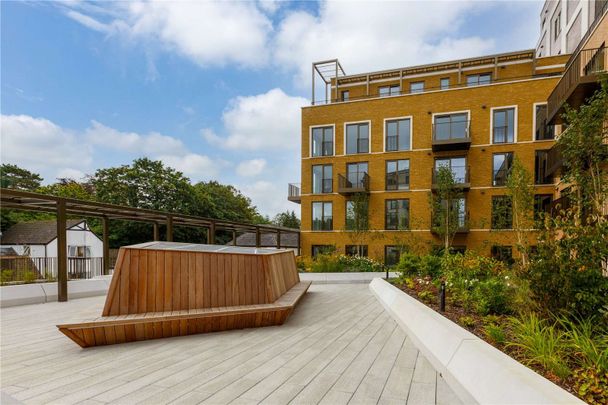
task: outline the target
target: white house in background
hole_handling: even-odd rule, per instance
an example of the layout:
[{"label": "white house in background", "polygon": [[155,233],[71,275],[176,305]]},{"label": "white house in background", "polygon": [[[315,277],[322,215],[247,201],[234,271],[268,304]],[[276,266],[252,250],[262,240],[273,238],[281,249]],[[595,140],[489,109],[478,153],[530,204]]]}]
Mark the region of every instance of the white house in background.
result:
[{"label": "white house in background", "polygon": [[[12,248],[18,255],[36,258],[57,258],[57,235],[56,220],[49,221],[42,221],[22,222],[16,224],[4,232],[0,238],[0,245],[4,248]],[[67,220],[67,253],[69,258],[103,258],[103,242],[97,235],[90,230],[86,220]]]}]

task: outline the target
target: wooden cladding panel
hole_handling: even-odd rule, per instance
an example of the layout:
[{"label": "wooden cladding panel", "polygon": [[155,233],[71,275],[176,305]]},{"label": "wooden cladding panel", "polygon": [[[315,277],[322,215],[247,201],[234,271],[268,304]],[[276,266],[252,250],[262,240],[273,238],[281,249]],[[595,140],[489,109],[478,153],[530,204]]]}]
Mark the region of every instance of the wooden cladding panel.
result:
[{"label": "wooden cladding panel", "polygon": [[103,316],[175,311],[202,308],[225,307],[272,303],[299,281],[293,253],[288,251],[265,255],[243,254],[229,254],[209,252],[196,252],[124,248],[119,251],[116,266],[104,308]]}]

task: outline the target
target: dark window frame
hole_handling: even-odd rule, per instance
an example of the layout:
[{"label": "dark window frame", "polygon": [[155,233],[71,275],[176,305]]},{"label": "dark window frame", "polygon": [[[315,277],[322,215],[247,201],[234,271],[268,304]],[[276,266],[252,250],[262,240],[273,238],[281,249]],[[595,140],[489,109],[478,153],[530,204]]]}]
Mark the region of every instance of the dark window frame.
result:
[{"label": "dark window frame", "polygon": [[[345,155],[352,155],[370,153],[371,147],[371,122],[358,122],[356,123],[350,123],[345,125]],[[348,135],[348,129],[353,126],[357,126],[356,152],[348,152],[349,148]],[[361,135],[361,127],[367,127],[367,138],[362,138]],[[367,139],[366,146],[364,147],[368,150],[363,151],[361,150],[362,140]]]},{"label": "dark window frame", "polygon": [[[385,230],[410,230],[410,202],[409,198],[402,198],[398,199],[385,199]],[[404,228],[400,228],[400,210],[400,202],[406,202],[407,208],[405,211],[406,224]],[[395,215],[396,225],[389,225],[389,215]],[[396,203],[398,207],[394,208],[389,208],[389,204]]]},{"label": "dark window frame", "polygon": [[[418,81],[414,82],[410,82],[409,91],[412,94],[423,93],[425,90],[425,82],[423,81]],[[421,85],[421,88],[419,89],[413,89],[414,84],[415,85]]]},{"label": "dark window frame", "polygon": [[[311,157],[335,156],[335,130],[334,126],[329,126],[323,126],[311,127],[311,136],[310,140],[311,144]],[[315,154],[314,141],[315,134],[315,130],[322,130],[321,149],[321,154]],[[326,130],[331,130],[331,141],[326,141]],[[326,151],[326,144],[331,144],[331,151]]]},{"label": "dark window frame", "polygon": [[[385,245],[384,248],[384,264],[387,266],[394,266],[398,265],[400,260],[400,256],[407,251],[407,248],[403,246],[395,245]],[[393,249],[397,252],[394,253],[396,257],[394,262],[389,262],[388,257],[389,259],[389,249]]]},{"label": "dark window frame", "polygon": [[550,149],[546,149],[542,150],[535,150],[534,171],[534,185],[542,185],[553,184],[553,179],[549,176],[546,175],[547,167],[547,157]]},{"label": "dark window frame", "polygon": [[[399,84],[392,84],[390,85],[380,86],[378,87],[378,91],[379,97],[387,97],[401,94],[401,85]],[[388,93],[383,94],[382,92],[384,89],[388,89]]]},{"label": "dark window frame", "polygon": [[[311,229],[314,231],[333,231],[333,201],[313,201],[311,204]],[[315,204],[321,204],[321,216],[320,227],[314,225],[319,222],[315,222],[314,212],[315,210]],[[328,203],[331,207],[331,215],[327,216],[325,213],[325,208]]]},{"label": "dark window frame", "polygon": [[[368,257],[368,245],[345,245],[345,255],[349,256],[353,256]],[[351,250],[351,249],[356,251],[348,251]]]},{"label": "dark window frame", "polygon": [[[450,78],[448,77],[442,77],[444,78],[440,78],[440,89],[442,90],[449,89],[450,87]],[[447,85],[444,86],[444,81],[447,81]]]},{"label": "dark window frame", "polygon": [[[321,164],[319,165],[312,165],[311,174],[311,186],[312,194],[328,194],[333,192],[333,164]],[[314,180],[315,176],[315,167],[322,167],[321,186],[321,191],[317,192],[315,189],[315,184]],[[326,173],[328,166],[332,174],[329,178],[326,177]],[[329,187],[327,188],[327,184]]]},{"label": "dark window frame", "polygon": [[509,264],[513,263],[513,250],[512,246],[508,245],[493,245],[491,248],[491,256],[495,259]]},{"label": "dark window frame", "polygon": [[342,90],[341,93],[341,101],[349,101],[350,99],[350,91],[348,90]]},{"label": "dark window frame", "polygon": [[[517,132],[517,107],[500,107],[492,109],[492,144],[511,144],[516,142]],[[500,126],[496,126],[497,121],[496,116],[497,113],[505,113],[505,121],[507,125]],[[504,134],[502,135],[505,140],[503,141],[497,141],[497,129],[504,129]],[[512,111],[512,123],[509,122],[509,111]],[[509,136],[511,138],[509,141]]]},{"label": "dark window frame", "polygon": [[551,205],[553,201],[553,194],[545,194],[539,193],[541,194],[534,194],[534,208],[533,206],[534,214],[534,220],[538,221],[542,220],[542,214],[550,214],[551,209]]},{"label": "dark window frame", "polygon": [[[401,191],[410,189],[410,159],[396,159],[392,160],[387,160],[385,163],[385,191]],[[407,162],[407,169],[405,169],[406,173],[405,174],[406,182],[403,186],[403,188],[400,188],[399,179],[399,162]],[[389,187],[389,171],[388,167],[390,163],[395,163],[396,167],[396,170],[393,175],[396,178],[394,187]]]},{"label": "dark window frame", "polygon": [[[412,117],[405,117],[403,118],[386,119],[384,124],[385,140],[385,152],[408,151],[412,150]],[[399,149],[401,135],[401,131],[402,121],[409,121],[407,126],[408,130],[407,136],[408,140],[408,149]],[[396,124],[397,131],[395,136],[389,136],[389,125],[394,123]],[[391,142],[389,142],[389,138],[394,138],[392,137],[396,138],[395,142],[396,148],[391,150],[390,146]]]},{"label": "dark window frame", "polygon": [[[514,158],[515,157],[514,152],[500,152],[492,154],[492,187],[501,187],[506,185],[506,180],[511,169],[513,164]],[[494,167],[495,156],[500,156],[505,154],[505,161],[509,162],[509,166],[505,169],[501,168],[497,170]],[[505,173],[504,179],[497,180],[497,174],[501,172]]]},{"label": "dark window frame", "polygon": [[[346,200],[345,203],[345,228],[347,231],[350,230],[354,230],[354,226],[351,226],[352,222],[358,223],[358,218],[354,217],[355,218],[349,218],[349,204],[354,202],[351,200]],[[369,222],[369,201],[367,204],[366,210],[367,214],[367,218],[364,219]]]},{"label": "dark window frame", "polygon": [[[490,84],[492,83],[492,73],[490,72],[486,72],[482,73],[478,73],[472,74],[466,76],[466,83],[467,87]],[[488,77],[489,79],[487,80],[481,80],[483,76],[483,78]],[[469,79],[473,78],[477,79],[474,82]]]},{"label": "dark window frame", "polygon": [[335,246],[331,245],[311,245],[311,257],[315,257],[319,254],[321,254],[329,252],[335,250]]}]

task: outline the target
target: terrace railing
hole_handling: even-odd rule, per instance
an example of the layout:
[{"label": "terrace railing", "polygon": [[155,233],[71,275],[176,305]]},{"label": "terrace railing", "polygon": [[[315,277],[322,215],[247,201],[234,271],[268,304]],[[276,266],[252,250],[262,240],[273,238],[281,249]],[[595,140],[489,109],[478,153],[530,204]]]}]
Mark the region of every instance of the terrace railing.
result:
[{"label": "terrace railing", "polygon": [[[55,281],[57,278],[58,261],[56,257],[47,258],[41,257],[15,256],[5,256],[0,258],[2,284],[15,284],[42,281]],[[89,279],[103,275],[103,257],[97,257],[81,258],[71,257],[67,261],[68,279]]]}]

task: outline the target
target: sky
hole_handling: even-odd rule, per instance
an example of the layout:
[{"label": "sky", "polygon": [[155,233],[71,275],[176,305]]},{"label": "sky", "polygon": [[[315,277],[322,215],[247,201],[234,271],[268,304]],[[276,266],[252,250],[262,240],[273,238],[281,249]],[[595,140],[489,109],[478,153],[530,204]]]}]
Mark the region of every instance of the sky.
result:
[{"label": "sky", "polygon": [[281,2],[273,0],[241,2],[174,1],[88,2],[74,0],[31,2],[0,1],[1,48],[0,71],[0,159],[43,175],[45,185],[63,177],[79,180],[98,169],[130,163],[139,156],[158,159],[180,171],[193,182],[214,180],[233,185],[250,198],[262,214],[272,216],[287,209],[299,212],[299,205],[287,201],[287,183],[300,181],[300,108],[310,104],[311,62],[338,57],[347,74],[386,69],[534,48],[537,42],[542,1],[404,1],[400,2],[362,1]]}]

